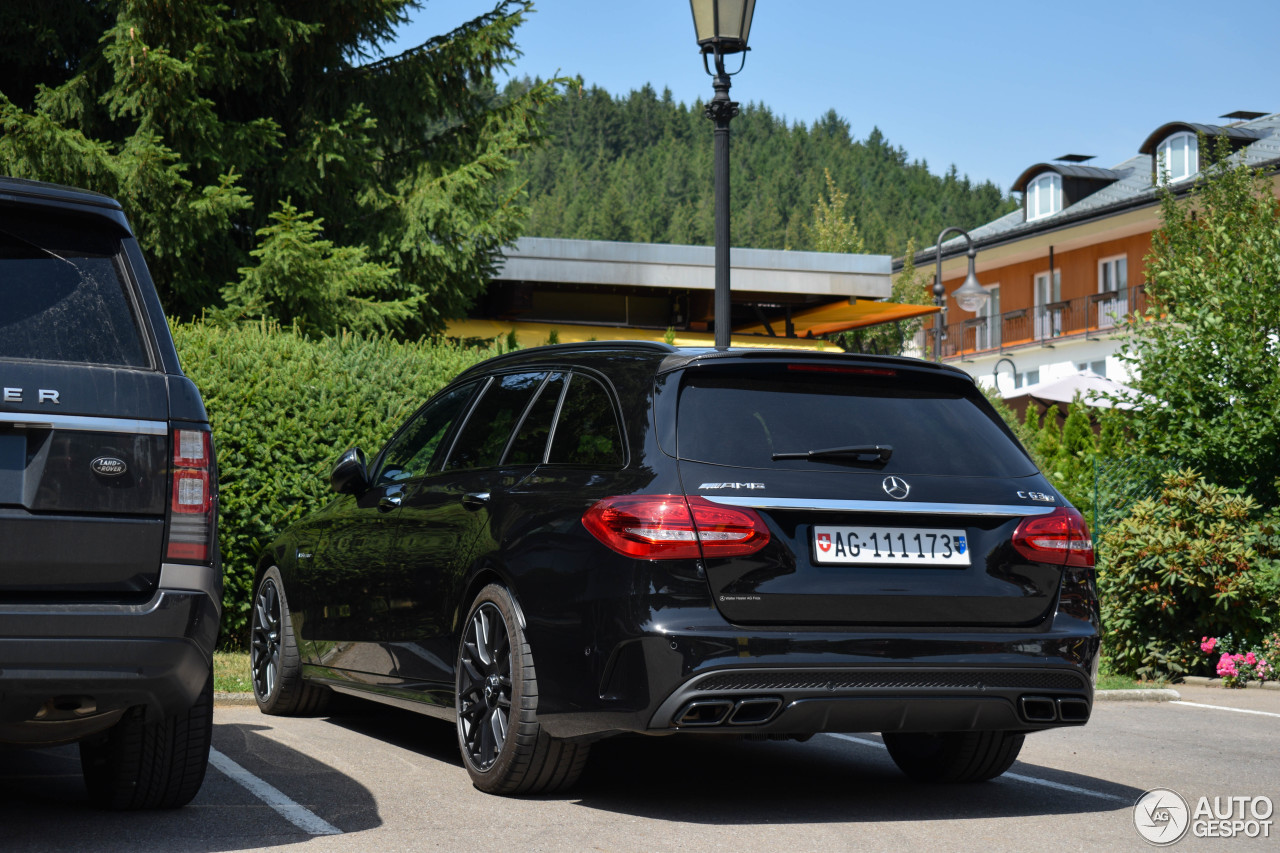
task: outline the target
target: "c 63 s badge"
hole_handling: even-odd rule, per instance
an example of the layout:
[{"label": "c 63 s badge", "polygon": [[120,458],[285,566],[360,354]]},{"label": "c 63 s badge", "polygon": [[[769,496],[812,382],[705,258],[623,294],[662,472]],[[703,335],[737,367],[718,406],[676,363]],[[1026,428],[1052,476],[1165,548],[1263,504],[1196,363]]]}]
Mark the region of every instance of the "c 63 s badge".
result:
[{"label": "c 63 s badge", "polygon": [[1048,503],[1056,503],[1056,497],[1051,495],[1034,491],[1019,491],[1016,493],[1019,498]]}]

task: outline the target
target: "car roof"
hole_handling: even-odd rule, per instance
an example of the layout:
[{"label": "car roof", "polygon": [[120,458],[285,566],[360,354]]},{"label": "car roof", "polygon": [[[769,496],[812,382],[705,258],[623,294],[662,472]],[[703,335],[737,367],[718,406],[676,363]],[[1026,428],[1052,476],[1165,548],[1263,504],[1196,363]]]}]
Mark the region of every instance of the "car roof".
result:
[{"label": "car roof", "polygon": [[108,196],[93,191],[49,183],[5,176],[0,176],[0,203],[17,207],[35,205],[45,209],[91,215],[109,221],[128,236],[133,235],[122,208],[118,201]]},{"label": "car roof", "polygon": [[929,370],[971,381],[973,377],[958,368],[910,357],[837,352],[787,350],[739,347],[725,350],[703,347],[678,347],[661,342],[626,340],[616,340],[547,345],[512,351],[489,359],[465,371],[459,378],[497,370],[555,363],[568,363],[584,356],[597,367],[607,353],[625,353],[652,357],[654,374],[662,374],[702,364],[731,362],[735,361],[848,364],[854,362],[867,365],[874,364]]},{"label": "car roof", "polygon": [[121,205],[115,199],[103,194],[88,190],[51,183],[4,176],[0,176],[0,193],[16,195],[60,201],[69,201],[80,204],[87,204],[121,210]]}]

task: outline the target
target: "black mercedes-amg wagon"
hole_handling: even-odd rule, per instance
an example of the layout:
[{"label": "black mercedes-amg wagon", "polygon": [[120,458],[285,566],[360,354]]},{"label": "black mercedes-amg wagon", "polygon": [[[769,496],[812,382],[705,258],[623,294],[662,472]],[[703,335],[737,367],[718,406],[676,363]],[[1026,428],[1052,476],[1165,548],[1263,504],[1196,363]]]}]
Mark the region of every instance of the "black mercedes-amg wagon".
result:
[{"label": "black mercedes-amg wagon", "polygon": [[908,358],[750,350],[688,350],[654,343],[600,342],[515,351],[468,370],[419,409],[369,465],[359,449],[346,452],[331,474],[338,499],[278,537],[257,567],[251,661],[258,704],[267,714],[316,713],[334,690],[396,705],[455,722],[464,763],[478,788],[497,793],[529,793],[566,787],[581,773],[591,741],[619,733],[771,736],[802,739],[819,732],[881,732],[893,760],[913,778],[974,782],[1000,775],[1014,762],[1026,733],[1088,721],[1100,644],[1092,543],[1082,518],[1039,472],[966,373]]}]

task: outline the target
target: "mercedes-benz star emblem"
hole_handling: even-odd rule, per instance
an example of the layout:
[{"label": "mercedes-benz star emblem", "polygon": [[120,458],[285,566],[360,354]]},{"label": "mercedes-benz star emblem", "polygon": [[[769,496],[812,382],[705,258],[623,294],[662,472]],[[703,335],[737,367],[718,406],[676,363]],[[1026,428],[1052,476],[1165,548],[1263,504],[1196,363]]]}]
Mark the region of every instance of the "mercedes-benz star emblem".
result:
[{"label": "mercedes-benz star emblem", "polygon": [[897,500],[903,500],[908,496],[910,489],[908,483],[904,480],[895,476],[885,477],[882,483],[882,487],[889,496]]}]

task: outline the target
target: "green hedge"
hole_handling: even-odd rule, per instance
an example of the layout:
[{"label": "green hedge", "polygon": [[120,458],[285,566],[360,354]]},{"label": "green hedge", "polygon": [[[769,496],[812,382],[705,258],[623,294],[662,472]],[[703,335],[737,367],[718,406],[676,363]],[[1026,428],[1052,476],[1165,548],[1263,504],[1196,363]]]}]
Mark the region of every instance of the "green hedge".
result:
[{"label": "green hedge", "polygon": [[268,325],[221,327],[198,322],[172,329],[184,371],[201,390],[211,421],[218,454],[221,496],[220,541],[226,580],[222,638],[223,646],[241,646],[246,640],[255,562],[262,549],[284,527],[327,503],[334,496],[328,485],[328,472],[342,450],[359,445],[372,457],[403,419],[462,370],[497,353],[443,343],[395,341],[387,338],[350,335],[316,339]]}]

